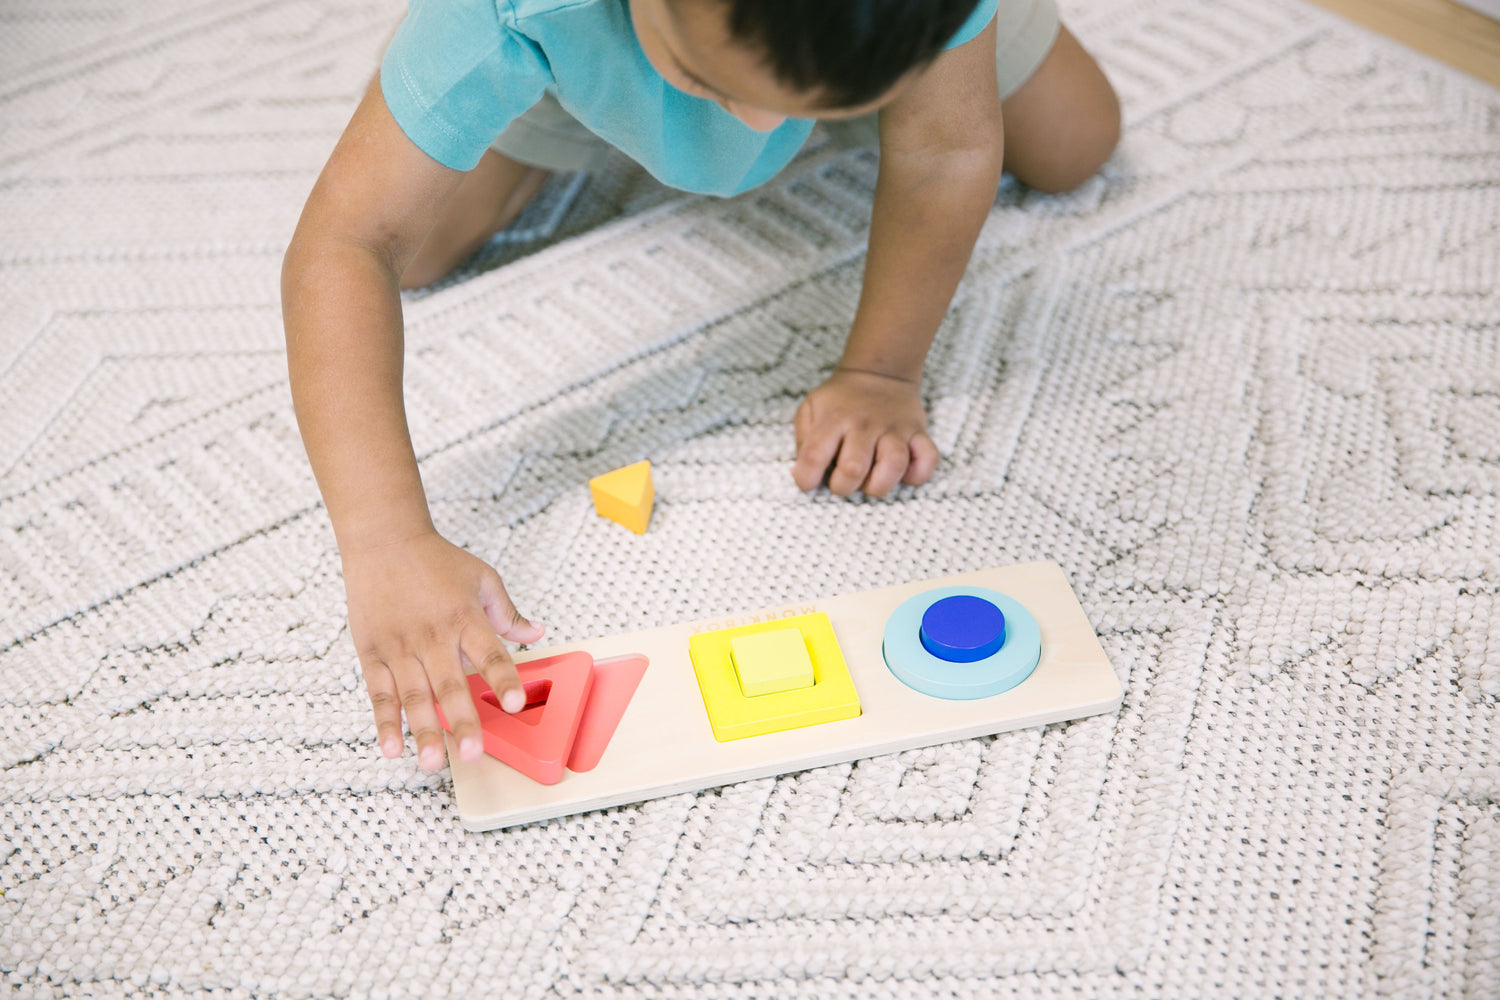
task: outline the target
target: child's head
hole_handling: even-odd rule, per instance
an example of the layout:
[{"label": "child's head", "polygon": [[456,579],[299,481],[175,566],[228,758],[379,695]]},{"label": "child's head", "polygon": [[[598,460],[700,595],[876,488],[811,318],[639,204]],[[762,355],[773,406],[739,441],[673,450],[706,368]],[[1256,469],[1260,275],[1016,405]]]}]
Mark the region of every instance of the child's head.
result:
[{"label": "child's head", "polygon": [[629,0],[635,30],[645,55],[668,82],[684,91],[716,101],[753,128],[767,131],[788,117],[846,118],[875,109],[894,97],[909,74],[936,56],[974,10],[979,0]]}]

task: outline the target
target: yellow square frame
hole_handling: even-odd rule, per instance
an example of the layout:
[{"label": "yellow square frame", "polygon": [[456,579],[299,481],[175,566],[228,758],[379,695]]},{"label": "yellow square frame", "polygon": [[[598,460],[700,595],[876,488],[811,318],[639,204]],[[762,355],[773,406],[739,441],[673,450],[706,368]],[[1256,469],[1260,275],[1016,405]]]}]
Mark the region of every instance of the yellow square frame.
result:
[{"label": "yellow square frame", "polygon": [[[689,652],[715,740],[723,742],[856,717],[861,714],[860,702],[827,613],[819,612],[691,635],[689,642]],[[814,672],[813,686],[748,698],[741,692],[731,657],[731,640],[737,636],[773,631],[795,627],[806,641]]]}]

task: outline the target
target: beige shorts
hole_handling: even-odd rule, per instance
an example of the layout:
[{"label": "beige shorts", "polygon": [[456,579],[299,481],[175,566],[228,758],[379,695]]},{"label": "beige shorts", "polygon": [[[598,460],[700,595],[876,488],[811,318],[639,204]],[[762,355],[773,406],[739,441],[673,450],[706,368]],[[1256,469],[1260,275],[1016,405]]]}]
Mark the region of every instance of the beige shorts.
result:
[{"label": "beige shorts", "polygon": [[[490,148],[518,161],[553,171],[588,171],[600,169],[611,147],[571,116],[550,94],[512,123]],[[1001,99],[1013,94],[1034,73],[1053,46],[1060,26],[1055,0],[1000,0],[995,20],[997,28],[996,64]],[[833,142],[844,148],[872,147],[878,144],[877,114],[873,113],[857,118],[823,123]]]}]

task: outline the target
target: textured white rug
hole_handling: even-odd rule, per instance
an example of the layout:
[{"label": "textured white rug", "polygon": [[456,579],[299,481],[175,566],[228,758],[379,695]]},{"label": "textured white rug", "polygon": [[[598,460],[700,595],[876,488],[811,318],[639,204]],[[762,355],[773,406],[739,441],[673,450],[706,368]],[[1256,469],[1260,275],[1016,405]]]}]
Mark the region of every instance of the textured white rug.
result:
[{"label": "textured white rug", "polygon": [[[932,360],[927,389],[944,464],[936,482],[883,503],[800,496],[789,478],[794,404],[834,361],[857,290],[872,163],[814,152],[766,190],[727,203],[663,196],[626,170],[588,185],[563,228],[625,218],[410,301],[410,413],[441,528],[498,565],[523,606],[570,640],[1045,556],[1065,565],[1128,688],[1119,715],[764,780],[491,835],[461,832],[446,777],[380,758],[345,624],[335,546],[298,443],[284,378],[277,287],[279,258],[311,181],[351,109],[396,10],[388,0],[4,0],[0,23],[0,981],[21,996],[529,997],[1500,996],[1500,299],[1500,94],[1290,0],[1074,0],[1065,13],[1114,78],[1127,106],[1128,135],[1105,174],[1068,198],[1004,189]],[[646,455],[656,462],[659,502],[650,533],[636,538],[590,513],[586,477]]]}]

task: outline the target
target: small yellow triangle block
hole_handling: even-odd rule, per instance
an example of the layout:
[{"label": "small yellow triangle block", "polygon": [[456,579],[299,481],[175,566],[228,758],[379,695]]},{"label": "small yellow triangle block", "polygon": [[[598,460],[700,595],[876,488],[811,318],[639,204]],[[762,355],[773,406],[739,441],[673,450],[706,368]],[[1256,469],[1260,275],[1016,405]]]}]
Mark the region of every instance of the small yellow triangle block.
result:
[{"label": "small yellow triangle block", "polygon": [[589,485],[597,513],[626,527],[640,535],[646,531],[654,503],[654,493],[649,459],[591,478]]}]

